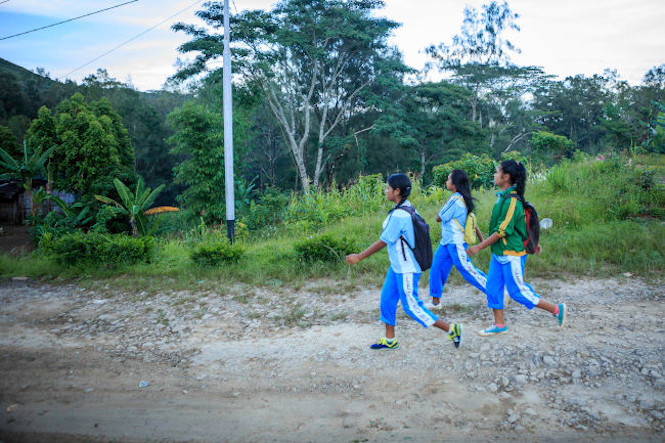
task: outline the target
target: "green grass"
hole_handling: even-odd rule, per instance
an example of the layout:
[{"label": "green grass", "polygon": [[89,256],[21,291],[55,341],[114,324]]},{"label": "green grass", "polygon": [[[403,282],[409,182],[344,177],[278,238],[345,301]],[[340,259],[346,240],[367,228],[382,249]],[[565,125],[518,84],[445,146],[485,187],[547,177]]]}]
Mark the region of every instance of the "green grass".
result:
[{"label": "green grass", "polygon": [[[566,275],[606,276],[626,272],[656,278],[665,270],[665,156],[642,156],[632,157],[632,165],[623,156],[599,162],[592,159],[559,165],[548,171],[544,180],[528,183],[526,197],[537,209],[541,218],[548,217],[554,221],[553,228],[542,233],[543,255],[529,257],[527,271],[530,279],[535,276],[550,278]],[[59,282],[76,280],[81,285],[110,293],[143,291],[149,294],[186,290],[214,291],[224,288],[244,304],[250,299],[246,289],[235,291],[234,286],[264,286],[287,293],[301,288],[311,279],[325,279],[333,282],[320,295],[327,296],[337,290],[353,297],[356,287],[380,285],[388,267],[387,253],[382,251],[352,267],[341,260],[329,263],[300,262],[292,246],[311,232],[288,225],[269,238],[259,236],[241,241],[246,251],[239,262],[206,269],[194,265],[189,255],[199,240],[191,236],[158,239],[156,256],[152,263],[117,268],[93,267],[67,267],[36,254],[14,257],[0,254],[0,275],[5,277],[22,276]],[[355,190],[338,198],[356,198],[373,202],[370,212],[362,213],[362,205],[352,204],[354,214],[343,212],[344,204],[329,196],[317,195],[318,210],[325,212],[328,204],[335,205],[330,222],[318,231],[351,238],[364,248],[378,239],[387,208],[376,204],[377,198]],[[432,241],[435,249],[440,239],[440,226],[433,220],[450,193],[437,188],[428,191],[418,188],[412,200],[432,228]],[[482,231],[487,233],[491,210],[496,198],[495,189],[475,192],[477,217]],[[472,259],[480,269],[486,271],[490,257],[490,250],[485,250]],[[284,316],[286,323],[298,322],[300,312],[292,312]],[[453,270],[451,282],[462,282],[460,276]],[[425,273],[419,285],[426,286],[428,277]],[[373,192],[383,192],[374,185]]]}]

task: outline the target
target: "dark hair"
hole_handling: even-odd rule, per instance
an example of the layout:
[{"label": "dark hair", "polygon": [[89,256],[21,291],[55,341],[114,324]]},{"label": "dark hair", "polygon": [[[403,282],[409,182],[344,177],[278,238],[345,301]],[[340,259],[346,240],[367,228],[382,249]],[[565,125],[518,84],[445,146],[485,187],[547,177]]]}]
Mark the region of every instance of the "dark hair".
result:
[{"label": "dark hair", "polygon": [[459,169],[454,169],[450,174],[451,180],[453,184],[457,190],[462,196],[464,200],[468,212],[472,212],[475,206],[471,194],[470,186],[467,174],[463,170]]},{"label": "dark hair", "polygon": [[389,176],[387,181],[389,186],[394,189],[399,189],[401,199],[396,206],[401,205],[407,198],[410,194],[411,190],[411,182],[409,178],[406,174],[401,173],[397,173]]},{"label": "dark hair", "polygon": [[522,200],[524,200],[524,195],[526,183],[526,170],[524,166],[520,163],[514,160],[506,160],[501,163],[500,166],[503,173],[509,175],[511,184],[516,186],[517,193]]}]

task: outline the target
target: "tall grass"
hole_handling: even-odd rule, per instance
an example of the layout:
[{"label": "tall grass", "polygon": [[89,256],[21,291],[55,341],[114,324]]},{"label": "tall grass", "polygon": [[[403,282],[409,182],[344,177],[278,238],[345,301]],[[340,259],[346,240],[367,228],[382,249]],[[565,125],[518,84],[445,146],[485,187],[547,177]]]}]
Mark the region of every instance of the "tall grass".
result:
[{"label": "tall grass", "polygon": [[[66,268],[36,254],[17,258],[0,255],[0,276],[22,275],[45,279],[67,279],[83,277],[86,282],[111,281],[111,287],[153,291],[197,288],[224,291],[234,284],[299,287],[312,278],[330,278],[348,287],[360,282],[379,285],[388,267],[387,253],[381,252],[351,268],[342,260],[330,263],[307,263],[299,261],[293,247],[296,242],[312,232],[325,232],[331,235],[350,238],[365,248],[379,238],[382,223],[392,205],[384,197],[385,182],[380,175],[360,177],[357,184],[341,191],[319,192],[292,198],[288,209],[287,222],[270,236],[252,236],[239,238],[246,252],[239,262],[212,269],[202,269],[193,265],[190,256],[191,249],[201,241],[224,238],[223,229],[201,226],[190,232],[162,238],[157,242],[157,257],[152,263],[114,269],[92,268]],[[631,158],[619,157],[598,161],[588,158],[563,163],[542,174],[532,175],[525,196],[537,209],[541,217],[550,217],[554,227],[541,233],[542,255],[529,257],[528,278],[535,276],[585,275],[604,276],[627,272],[658,278],[665,269],[665,156],[644,156]],[[415,180],[411,200],[432,227],[432,240],[435,247],[440,239],[440,227],[433,220],[450,193],[436,187],[423,190]],[[475,191],[477,217],[483,233],[488,231],[491,210],[496,199],[496,189]],[[480,269],[487,270],[491,252],[485,249],[472,260]],[[421,279],[421,286],[427,283],[426,273]]]}]

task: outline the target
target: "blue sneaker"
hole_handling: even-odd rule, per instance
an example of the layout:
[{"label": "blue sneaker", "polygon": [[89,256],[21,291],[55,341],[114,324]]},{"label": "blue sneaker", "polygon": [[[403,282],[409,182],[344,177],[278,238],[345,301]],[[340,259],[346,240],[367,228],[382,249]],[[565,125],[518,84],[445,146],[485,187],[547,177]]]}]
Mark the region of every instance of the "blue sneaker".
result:
[{"label": "blue sneaker", "polygon": [[559,329],[563,328],[565,324],[567,312],[567,307],[565,303],[563,303],[558,305],[559,311],[558,315],[554,316],[557,318],[558,324]]},{"label": "blue sneaker", "polygon": [[462,323],[452,323],[449,328],[448,337],[453,343],[456,348],[460,348],[462,341]]},{"label": "blue sneaker", "polygon": [[479,335],[484,336],[489,336],[507,332],[507,327],[505,324],[503,327],[499,327],[495,324],[493,324],[493,325],[483,330],[479,331]]},{"label": "blue sneaker", "polygon": [[384,337],[377,342],[377,343],[370,345],[370,349],[380,350],[384,349],[391,350],[396,350],[400,348],[399,342],[395,339],[391,340],[393,341],[389,341]]}]

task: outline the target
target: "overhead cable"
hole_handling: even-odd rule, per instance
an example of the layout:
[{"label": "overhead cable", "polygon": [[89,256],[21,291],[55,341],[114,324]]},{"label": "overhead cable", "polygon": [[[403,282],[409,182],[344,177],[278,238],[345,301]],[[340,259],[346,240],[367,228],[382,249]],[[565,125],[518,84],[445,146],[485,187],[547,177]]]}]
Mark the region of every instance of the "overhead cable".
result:
[{"label": "overhead cable", "polygon": [[73,73],[94,62],[136,39],[142,36],[173,18],[205,0],[198,0],[183,9],[170,16],[159,23],[136,35],[127,40],[111,49],[105,52],[99,56],[89,61],[66,74],[65,77],[66,78]]},{"label": "overhead cable", "polygon": [[69,22],[85,17],[100,13],[115,8],[139,1],[137,0],[132,0],[127,2],[120,4],[107,8],[99,10],[86,14],[66,20],[41,27],[26,31],[16,34],[0,38],[0,40],[4,40],[34,32]]}]

